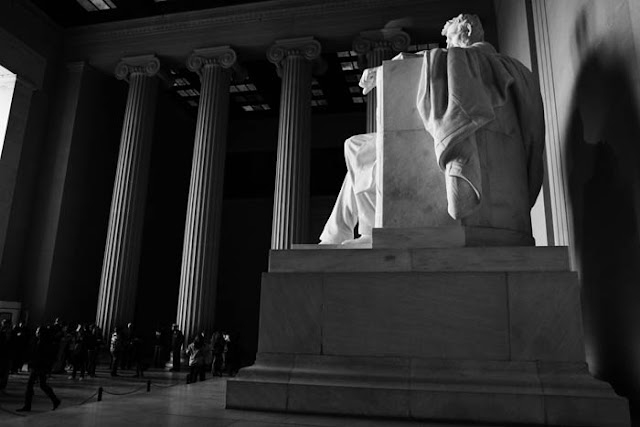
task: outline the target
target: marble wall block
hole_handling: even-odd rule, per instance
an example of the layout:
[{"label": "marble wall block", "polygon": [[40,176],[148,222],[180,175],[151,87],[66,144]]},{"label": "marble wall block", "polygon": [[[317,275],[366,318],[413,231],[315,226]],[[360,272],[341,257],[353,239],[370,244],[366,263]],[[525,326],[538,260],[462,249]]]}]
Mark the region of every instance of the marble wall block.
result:
[{"label": "marble wall block", "polygon": [[534,360],[583,362],[585,358],[583,341],[582,318],[580,303],[580,288],[576,274],[572,272],[513,272],[507,274],[509,297],[511,358],[515,360]]},{"label": "marble wall block", "polygon": [[505,275],[488,273],[484,274],[468,273],[451,274],[441,273],[385,273],[369,274],[325,274],[323,314],[323,353],[328,355],[393,356],[436,358],[469,358],[499,360],[508,360],[509,352]]},{"label": "marble wall block", "polygon": [[263,274],[262,284],[259,335],[259,353],[304,353],[319,354],[321,350],[322,329],[321,331],[323,295],[322,285],[323,281],[321,274]]}]

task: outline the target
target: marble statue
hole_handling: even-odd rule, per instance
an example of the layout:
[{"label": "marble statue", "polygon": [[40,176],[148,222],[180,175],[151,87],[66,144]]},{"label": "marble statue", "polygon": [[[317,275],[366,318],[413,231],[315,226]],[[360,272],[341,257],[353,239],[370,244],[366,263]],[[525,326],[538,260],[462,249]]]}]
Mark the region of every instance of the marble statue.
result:
[{"label": "marble statue", "polygon": [[[500,168],[501,161],[506,172],[493,174],[491,179],[523,181],[522,185],[514,187],[523,201],[527,213],[533,205],[541,188],[543,173],[544,119],[539,86],[533,74],[517,60],[497,53],[493,46],[484,41],[484,32],[477,16],[464,14],[456,17],[446,23],[442,31],[447,40],[447,49],[433,49],[415,54],[400,54],[393,59],[400,60],[418,56],[422,58],[422,69],[419,84],[415,89],[416,104],[425,129],[432,136],[438,167],[444,172],[448,215],[455,220],[463,220],[477,215],[483,205],[483,175],[487,186],[491,185],[483,168]],[[351,137],[345,141],[345,158],[348,170],[336,203],[320,237],[320,244],[370,243],[376,210],[376,141],[381,135],[371,133]],[[365,94],[376,86],[376,68],[364,70],[360,84]],[[490,150],[499,151],[492,159],[485,153]],[[356,223],[360,237],[355,240],[353,234]],[[484,203],[502,204],[499,200]],[[510,177],[514,169],[518,177]],[[477,153],[482,148],[482,157]]]}]

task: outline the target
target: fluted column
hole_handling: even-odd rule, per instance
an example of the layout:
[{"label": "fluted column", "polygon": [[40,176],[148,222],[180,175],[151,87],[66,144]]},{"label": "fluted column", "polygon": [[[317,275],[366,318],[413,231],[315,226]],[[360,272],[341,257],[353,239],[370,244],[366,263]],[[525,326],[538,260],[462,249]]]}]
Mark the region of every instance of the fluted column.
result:
[{"label": "fluted column", "polygon": [[[409,44],[410,39],[407,33],[398,28],[387,28],[389,29],[376,30],[363,32],[354,40],[353,49],[363,60],[364,68],[372,68],[382,65],[383,60],[389,60],[397,53],[406,50]],[[376,131],[376,112],[377,104],[376,91],[374,88],[367,96],[367,132],[371,133]]]},{"label": "fluted column", "polygon": [[236,62],[236,53],[226,46],[224,47],[195,50],[188,60],[187,65],[190,70],[199,74],[201,82],[201,90],[196,129],[183,249],[179,297],[176,322],[182,328],[188,341],[201,330],[211,331],[214,325],[221,215],[228,115],[230,69]]},{"label": "fluted column", "polygon": [[272,233],[272,249],[289,249],[292,243],[302,243],[306,240],[308,216],[309,193],[311,93],[311,85],[312,61],[319,57],[321,50],[320,43],[310,37],[277,41],[267,52],[268,59],[277,66],[279,74],[282,78],[276,175]]},{"label": "fluted column", "polygon": [[99,294],[96,322],[106,334],[117,325],[123,325],[133,320],[145,205],[158,84],[158,79],[154,76],[160,71],[160,62],[154,55],[148,55],[140,57],[124,58],[115,69],[116,78],[128,81],[129,87],[110,213],[107,238]]}]

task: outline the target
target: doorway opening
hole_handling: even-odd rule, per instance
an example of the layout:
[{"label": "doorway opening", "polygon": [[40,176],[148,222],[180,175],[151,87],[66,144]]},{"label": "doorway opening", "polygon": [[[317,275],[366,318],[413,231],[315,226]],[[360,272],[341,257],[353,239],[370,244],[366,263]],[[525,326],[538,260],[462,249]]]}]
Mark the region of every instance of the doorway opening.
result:
[{"label": "doorway opening", "polygon": [[0,156],[4,145],[5,136],[9,119],[10,112],[17,76],[13,73],[0,65]]}]

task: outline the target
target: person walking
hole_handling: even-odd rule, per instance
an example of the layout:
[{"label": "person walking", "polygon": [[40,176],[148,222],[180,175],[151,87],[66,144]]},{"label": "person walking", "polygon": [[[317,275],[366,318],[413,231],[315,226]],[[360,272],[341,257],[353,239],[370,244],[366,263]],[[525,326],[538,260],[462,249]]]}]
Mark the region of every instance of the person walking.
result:
[{"label": "person walking", "polygon": [[28,361],[28,365],[30,373],[26,388],[24,406],[16,410],[19,412],[27,412],[31,410],[32,403],[34,392],[34,384],[38,380],[41,389],[50,399],[53,405],[53,410],[59,407],[61,401],[55,394],[53,390],[47,383],[47,377],[54,359],[55,353],[52,340],[51,332],[48,328],[38,327],[29,352]]}]

